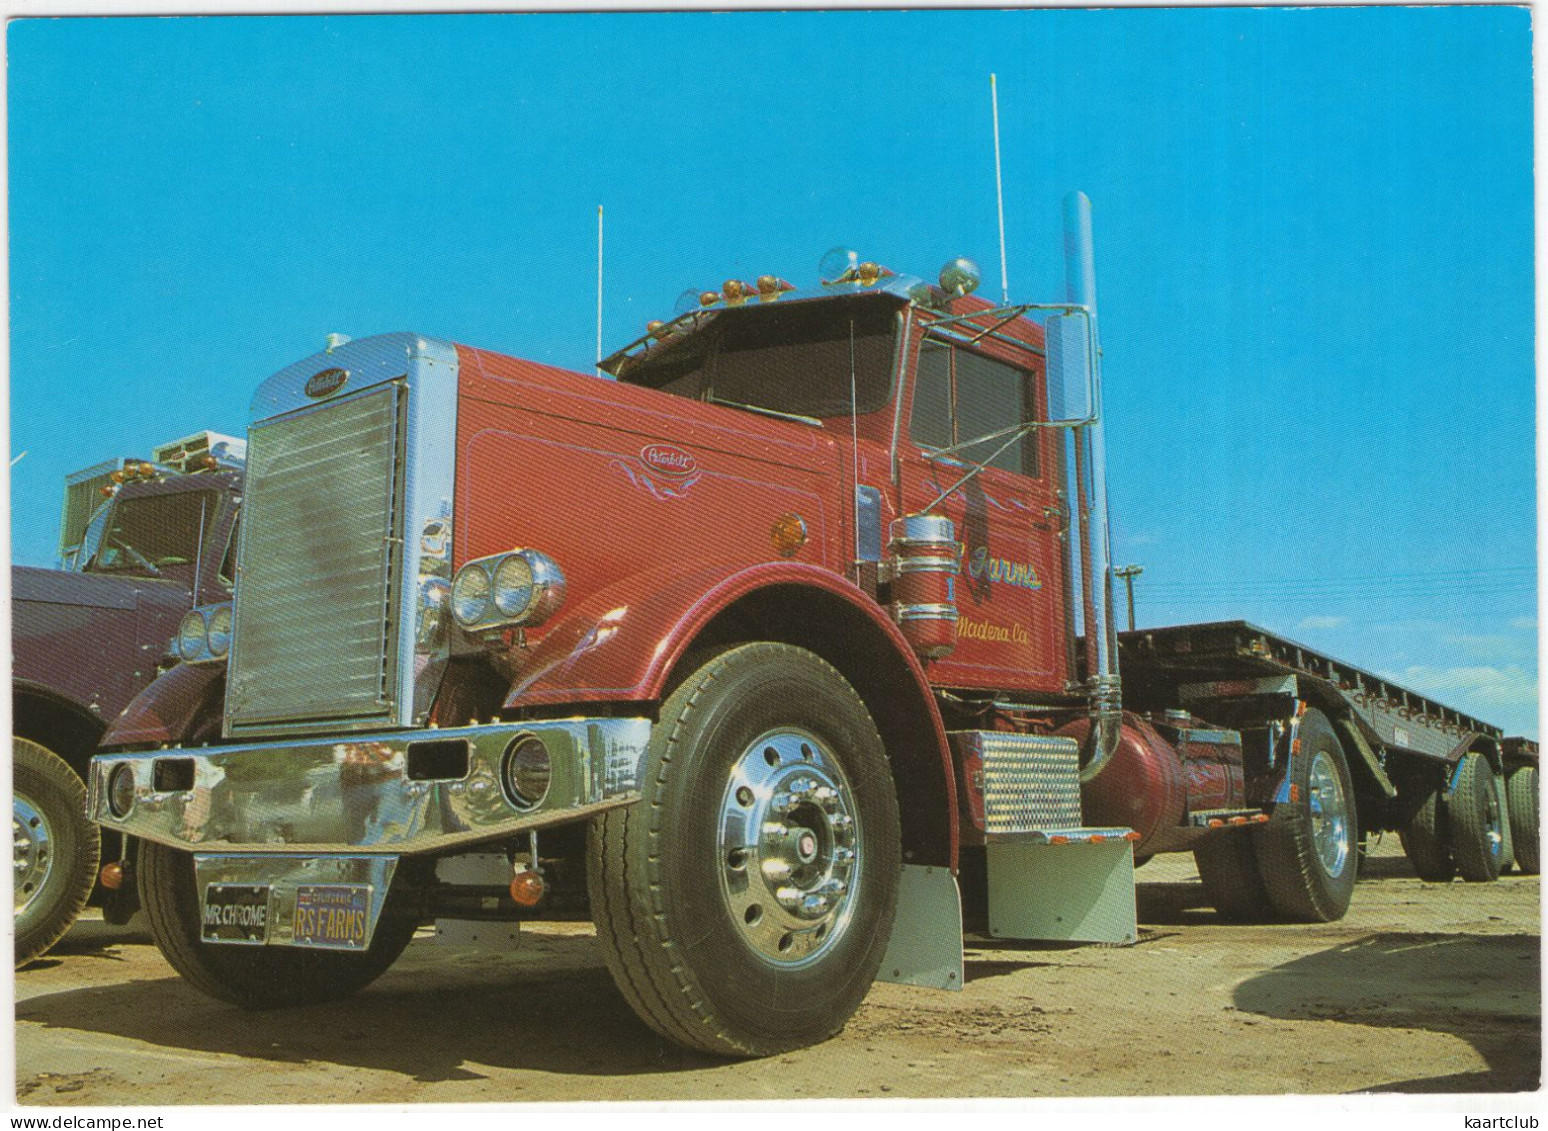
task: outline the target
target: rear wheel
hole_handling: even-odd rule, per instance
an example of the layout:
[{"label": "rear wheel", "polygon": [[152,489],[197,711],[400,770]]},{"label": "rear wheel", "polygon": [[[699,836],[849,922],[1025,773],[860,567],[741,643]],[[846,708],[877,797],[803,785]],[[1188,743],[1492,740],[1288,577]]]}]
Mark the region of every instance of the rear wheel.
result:
[{"label": "rear wheel", "polygon": [[1355,838],[1357,824],[1352,783],[1340,744],[1325,714],[1309,708],[1301,718],[1298,733],[1299,752],[1291,757],[1291,801],[1279,804],[1272,821],[1258,832],[1257,851],[1259,868],[1269,901],[1278,916],[1291,921],[1326,922],[1343,917],[1353,894],[1357,868]]},{"label": "rear wheel", "polygon": [[325,1002],[353,995],[385,972],[411,940],[416,924],[413,920],[394,915],[390,896],[369,948],[362,954],[314,949],[205,943],[201,938],[198,893],[191,854],[151,842],[141,842],[138,870],[141,900],[155,941],[170,965],[194,987],[214,998],[249,1009],[265,1009]]},{"label": "rear wheel", "polygon": [[1425,779],[1413,783],[1405,790],[1409,795],[1411,810],[1399,834],[1405,854],[1419,879],[1426,882],[1447,883],[1454,877],[1456,869],[1450,845],[1447,817],[1441,798],[1444,782],[1439,774],[1429,774]]},{"label": "rear wheel", "polygon": [[1452,853],[1458,871],[1464,880],[1471,882],[1490,882],[1498,878],[1503,862],[1505,812],[1495,787],[1493,772],[1484,754],[1474,751],[1464,755],[1455,775],[1448,811]]},{"label": "rear wheel", "polygon": [[87,902],[95,883],[100,851],[100,839],[96,826],[87,819],[85,786],[67,763],[47,748],[27,739],[13,736],[13,838],[15,961],[18,967],[41,956],[63,936]]},{"label": "rear wheel", "polygon": [[888,942],[901,870],[899,819],[889,769],[877,730],[859,697],[837,671],[812,653],[783,644],[756,643],[725,650],[689,676],[666,701],[651,740],[641,802],[603,815],[591,823],[587,882],[604,955],[623,996],[648,1025],[676,1043],[725,1056],[761,1056],[813,1044],[839,1031],[868,992]]},{"label": "rear wheel", "polygon": [[1507,782],[1505,773],[1492,773],[1491,778],[1501,816],[1501,830],[1502,840],[1500,873],[1504,874],[1510,870],[1515,860],[1515,848],[1513,830],[1509,815]]},{"label": "rear wheel", "polygon": [[1233,830],[1214,834],[1194,848],[1195,863],[1209,900],[1221,918],[1230,922],[1257,923],[1270,920],[1274,910],[1260,872],[1252,832],[1247,830]]},{"label": "rear wheel", "polygon": [[1522,874],[1538,875],[1540,868],[1538,768],[1534,765],[1520,765],[1511,770],[1506,782],[1508,816],[1513,836],[1516,863]]}]

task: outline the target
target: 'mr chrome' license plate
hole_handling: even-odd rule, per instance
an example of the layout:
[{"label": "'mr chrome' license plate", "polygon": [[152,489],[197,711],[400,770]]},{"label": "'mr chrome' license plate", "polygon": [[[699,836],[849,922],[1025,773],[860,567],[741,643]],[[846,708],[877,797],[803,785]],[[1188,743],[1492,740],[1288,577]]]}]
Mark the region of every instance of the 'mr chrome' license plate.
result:
[{"label": "'mr chrome' license plate", "polygon": [[210,884],[206,887],[201,936],[205,942],[261,945],[266,941],[268,920],[269,887],[265,885]]},{"label": "'mr chrome' license plate", "polygon": [[295,945],[349,949],[365,949],[368,939],[368,911],[372,889],[369,885],[311,885],[297,887],[294,919],[293,940]]}]

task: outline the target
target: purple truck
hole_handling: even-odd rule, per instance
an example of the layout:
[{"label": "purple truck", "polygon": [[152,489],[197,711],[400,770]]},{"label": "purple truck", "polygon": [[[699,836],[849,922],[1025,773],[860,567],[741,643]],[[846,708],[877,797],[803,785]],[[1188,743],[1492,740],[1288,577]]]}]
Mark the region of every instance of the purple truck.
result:
[{"label": "purple truck", "polygon": [[[165,668],[195,646],[208,650],[205,616],[189,611],[229,601],[233,585],[236,529],[243,482],[244,442],[207,431],[153,448],[151,460],[118,459],[67,476],[58,569],[13,566],[13,848],[17,965],[39,958],[64,934],[96,889],[99,861],[121,851],[113,833],[105,841],[85,815],[84,775],[105,727]],[[98,892],[109,920],[126,919],[133,904],[105,887]]]}]

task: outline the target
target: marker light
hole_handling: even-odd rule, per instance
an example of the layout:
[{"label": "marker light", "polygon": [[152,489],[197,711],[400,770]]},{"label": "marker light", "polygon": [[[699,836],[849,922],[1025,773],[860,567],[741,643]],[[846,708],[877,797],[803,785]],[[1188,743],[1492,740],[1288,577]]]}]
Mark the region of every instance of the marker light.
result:
[{"label": "marker light", "polygon": [[755,289],[743,281],[732,278],[725,281],[722,286],[722,292],[727,302],[732,305],[740,305]]},{"label": "marker light", "polygon": [[664,334],[666,323],[662,320],[656,319],[647,323],[646,331],[654,339],[659,340],[665,336]]},{"label": "marker light", "polygon": [[777,299],[782,294],[795,289],[793,285],[781,278],[771,275],[763,275],[758,277],[756,284],[758,295],[760,301],[771,301]]},{"label": "marker light", "polygon": [[513,875],[509,889],[512,900],[520,906],[529,908],[537,905],[546,893],[546,884],[541,873],[535,870],[525,869]]},{"label": "marker light", "polygon": [[876,263],[867,261],[859,265],[856,269],[856,275],[858,280],[862,285],[869,286],[877,282],[883,273],[883,269]]},{"label": "marker light", "polygon": [[704,291],[699,296],[699,306],[704,307],[712,306],[720,301],[721,295],[715,291]]},{"label": "marker light", "polygon": [[787,513],[777,518],[771,530],[771,537],[775,548],[782,556],[789,557],[798,552],[806,543],[808,536],[806,525],[800,515],[795,513]]},{"label": "marker light", "polygon": [[125,871],[121,862],[114,861],[107,864],[99,871],[99,881],[104,889],[117,891],[122,887],[125,879]]}]

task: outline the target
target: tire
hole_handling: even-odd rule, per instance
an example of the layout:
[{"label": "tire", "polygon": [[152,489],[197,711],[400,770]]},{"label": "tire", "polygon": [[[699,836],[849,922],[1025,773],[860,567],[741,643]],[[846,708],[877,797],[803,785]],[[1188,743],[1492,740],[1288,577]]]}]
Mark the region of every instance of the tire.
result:
[{"label": "tire", "polygon": [[141,842],[138,870],[140,896],[154,939],[169,964],[196,989],[219,1000],[251,1010],[258,1010],[321,1003],[353,995],[385,972],[411,940],[417,924],[411,919],[395,915],[390,894],[370,947],[362,954],[315,949],[204,943],[200,937],[199,900],[191,854],[151,842]]},{"label": "tire", "polygon": [[1232,830],[1216,833],[1194,848],[1195,863],[1209,900],[1221,918],[1232,923],[1262,923],[1272,919],[1274,910],[1260,872],[1252,830]]},{"label": "tire", "polygon": [[1411,794],[1412,810],[1400,831],[1400,838],[1405,854],[1419,879],[1431,883],[1449,883],[1455,875],[1456,867],[1452,854],[1447,815],[1441,800],[1444,782],[1440,775],[1432,774],[1422,782],[1413,784],[1405,791]]},{"label": "tire", "polygon": [[1520,872],[1529,875],[1539,874],[1540,867],[1538,768],[1534,765],[1520,765],[1511,770],[1506,780],[1507,810],[1514,843],[1515,862]]},{"label": "tire", "polygon": [[100,853],[98,828],[86,818],[86,790],[81,780],[65,761],[41,744],[13,736],[13,833],[15,876],[15,962],[18,967],[41,956],[63,936],[84,907],[95,885]]},{"label": "tire", "polygon": [[688,676],[666,700],[652,735],[640,803],[595,818],[588,839],[588,888],[606,962],[623,996],[645,1023],[664,1037],[690,1048],[724,1056],[765,1056],[818,1043],[841,1030],[871,986],[888,942],[902,865],[897,803],[882,742],[862,701],[839,673],[811,652],[784,644],[756,643],[729,648]]},{"label": "tire", "polygon": [[1505,816],[1495,788],[1493,772],[1484,754],[1474,751],[1464,755],[1454,777],[1448,812],[1451,849],[1459,874],[1467,882],[1493,882],[1501,874]]},{"label": "tire", "polygon": [[1514,836],[1509,814],[1506,776],[1502,773],[1491,773],[1491,779],[1501,817],[1501,832],[1502,838],[1500,875],[1510,871],[1515,860]]},{"label": "tire", "polygon": [[1299,752],[1291,757],[1291,786],[1297,800],[1279,804],[1270,823],[1257,831],[1256,849],[1259,869],[1269,901],[1278,919],[1301,922],[1330,922],[1344,917],[1352,897],[1357,873],[1356,835],[1358,826],[1351,777],[1339,742],[1325,714],[1310,708],[1302,716],[1298,730]]}]

